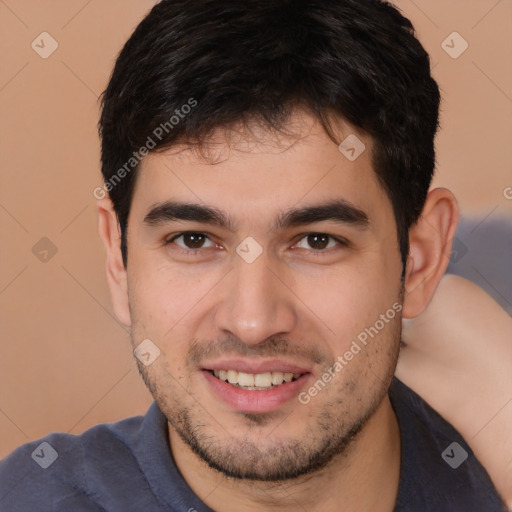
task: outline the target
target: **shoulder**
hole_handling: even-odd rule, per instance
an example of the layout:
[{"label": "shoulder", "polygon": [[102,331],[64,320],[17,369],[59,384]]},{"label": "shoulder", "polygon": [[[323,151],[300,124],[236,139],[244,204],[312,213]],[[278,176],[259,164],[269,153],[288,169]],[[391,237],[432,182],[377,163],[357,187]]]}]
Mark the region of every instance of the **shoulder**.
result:
[{"label": "shoulder", "polygon": [[[461,332],[473,333],[471,339],[477,342],[487,338],[489,334],[497,334],[499,339],[512,325],[512,319],[507,313],[487,292],[471,281],[456,275],[446,274],[441,280],[435,293],[430,303],[422,314],[415,318],[404,322],[404,335],[407,345],[412,347],[420,345],[419,337],[427,338],[421,334],[435,328],[438,332],[445,329],[448,334],[453,333],[456,340],[461,338]],[[483,331],[475,330],[475,327],[482,327]],[[467,338],[464,342],[468,342]]]},{"label": "shoulder", "polygon": [[101,482],[107,481],[114,471],[119,471],[119,467],[127,468],[136,464],[131,447],[141,426],[143,417],[139,416],[112,423],[98,424],[80,435],[73,435],[65,433],[52,433],[40,439],[22,445],[0,462],[0,510],[30,511],[37,510],[41,512],[63,508],[61,503],[66,503],[67,508],[88,511],[103,510],[97,496]]},{"label": "shoulder", "polygon": [[[506,311],[501,307],[499,303],[482,288],[469,279],[453,274],[445,274],[440,282],[435,297],[439,300],[433,300],[433,305],[435,309],[439,309],[444,301],[449,301],[451,307],[456,311],[465,312],[477,309],[482,313],[489,313],[501,319],[510,318]],[[483,312],[480,308],[484,308]]]},{"label": "shoulder", "polygon": [[512,318],[496,301],[477,285],[459,276],[445,275],[427,309],[418,318],[404,321],[403,340],[406,345],[402,348],[395,375],[416,392],[455,427],[470,443],[472,448],[491,476],[498,489],[510,501],[512,497],[512,437],[510,433],[512,410],[505,406],[510,400],[512,389],[512,374],[509,369],[512,358]]},{"label": "shoulder", "polygon": [[480,510],[504,512],[506,507],[486,471],[463,438],[453,426],[445,420],[420,397],[398,379],[394,379],[389,391],[389,397],[398,420],[401,438],[401,477],[396,512],[410,510],[434,510],[441,512],[464,510]]},{"label": "shoulder", "polygon": [[[472,424],[475,413],[475,402],[480,408],[479,413],[491,417],[510,397],[512,390],[512,375],[509,370],[512,357],[512,319],[502,307],[477,285],[461,277],[445,274],[431,302],[423,313],[414,319],[404,320],[402,340],[405,344],[401,349],[396,375],[444,416],[455,423],[454,418],[464,418],[460,425]],[[473,397],[472,402],[463,399],[469,395]]]}]

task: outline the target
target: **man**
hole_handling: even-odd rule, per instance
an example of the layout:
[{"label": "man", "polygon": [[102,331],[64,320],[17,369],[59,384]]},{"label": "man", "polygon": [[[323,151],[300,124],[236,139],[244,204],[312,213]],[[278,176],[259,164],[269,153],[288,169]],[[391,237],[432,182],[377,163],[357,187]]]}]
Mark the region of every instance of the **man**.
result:
[{"label": "man", "polygon": [[156,401],[145,416],[96,427],[77,437],[57,433],[19,448],[0,466],[2,510],[217,511],[496,511],[505,509],[487,474],[460,435],[412,391],[393,377],[399,352],[402,318],[415,318],[426,308],[446,268],[459,213],[453,195],[443,188],[428,191],[434,167],[434,137],[438,122],[439,90],[430,75],[429,58],[414,36],[410,22],[388,3],[366,0],[306,2],[299,1],[163,0],[143,20],[122,50],[104,95],[100,128],[105,189],[97,191],[101,237],[108,251],[107,276],[117,317],[129,327],[139,370]]}]

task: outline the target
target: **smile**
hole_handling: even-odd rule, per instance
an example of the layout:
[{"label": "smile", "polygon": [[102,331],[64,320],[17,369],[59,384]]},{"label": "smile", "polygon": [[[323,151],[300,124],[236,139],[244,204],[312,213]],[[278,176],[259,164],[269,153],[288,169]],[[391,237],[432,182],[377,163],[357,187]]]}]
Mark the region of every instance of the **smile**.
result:
[{"label": "smile", "polygon": [[267,390],[280,385],[294,381],[301,377],[302,374],[298,373],[283,372],[277,371],[253,374],[234,370],[209,370],[213,375],[219,379],[232,385],[239,388],[253,391],[256,390]]},{"label": "smile", "polygon": [[[282,364],[275,362],[266,367],[264,362],[255,369],[256,365],[237,363],[230,364],[227,360],[224,364],[216,363],[214,368],[203,368],[201,372],[204,376],[207,387],[216,401],[217,399],[231,410],[248,413],[266,413],[278,410],[287,404],[291,405],[302,389],[306,387],[313,377],[308,370],[291,365]],[[237,370],[233,369],[234,365],[238,366]]]}]

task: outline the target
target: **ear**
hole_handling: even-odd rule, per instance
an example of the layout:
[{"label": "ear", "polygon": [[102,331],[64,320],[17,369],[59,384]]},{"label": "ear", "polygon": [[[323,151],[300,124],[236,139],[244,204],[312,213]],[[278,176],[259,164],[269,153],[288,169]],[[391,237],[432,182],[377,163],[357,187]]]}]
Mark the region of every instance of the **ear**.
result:
[{"label": "ear", "polygon": [[127,272],[122,260],[121,245],[121,233],[118,219],[110,199],[108,197],[98,200],[97,207],[99,218],[99,233],[107,252],[107,259],[106,270],[107,280],[110,290],[115,314],[120,322],[127,326],[131,326],[131,317],[128,297]]},{"label": "ear", "polygon": [[403,318],[414,318],[423,312],[431,300],[438,285],[444,274],[449,263],[453,238],[455,234],[459,218],[459,211],[456,199],[449,190],[442,188],[436,188],[429,192],[420,218],[410,230],[409,239],[410,248],[406,266],[405,285],[405,293],[403,307]]}]

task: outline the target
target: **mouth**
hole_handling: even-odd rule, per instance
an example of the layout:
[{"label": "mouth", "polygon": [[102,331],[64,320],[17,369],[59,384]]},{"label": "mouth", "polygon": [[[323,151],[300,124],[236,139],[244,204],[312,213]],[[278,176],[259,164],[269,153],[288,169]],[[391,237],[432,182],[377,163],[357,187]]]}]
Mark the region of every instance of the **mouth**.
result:
[{"label": "mouth", "polygon": [[253,374],[234,370],[207,370],[216,378],[237,388],[253,391],[260,391],[269,390],[286,383],[294,382],[300,378],[305,373],[296,373],[276,371]]},{"label": "mouth", "polygon": [[201,369],[209,389],[213,394],[214,398],[218,399],[232,411],[250,413],[262,413],[275,411],[290,403],[309,382],[313,375],[308,369],[278,361],[262,361],[258,363],[239,360],[230,362],[226,360]]}]

